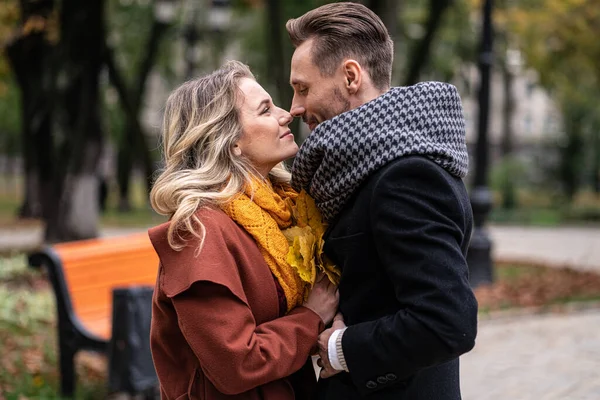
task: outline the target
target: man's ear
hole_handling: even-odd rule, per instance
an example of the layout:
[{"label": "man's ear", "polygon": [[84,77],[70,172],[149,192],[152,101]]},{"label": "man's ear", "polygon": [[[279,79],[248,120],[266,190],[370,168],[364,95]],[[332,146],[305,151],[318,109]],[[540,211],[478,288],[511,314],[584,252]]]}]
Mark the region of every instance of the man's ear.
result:
[{"label": "man's ear", "polygon": [[242,151],[238,144],[235,144],[233,147],[233,152],[235,156],[241,156],[242,152]]},{"label": "man's ear", "polygon": [[349,60],[344,61],[343,68],[344,76],[345,78],[346,88],[350,94],[356,94],[359,90],[362,84],[362,77],[363,71],[361,65],[357,61],[352,59],[347,59]]}]

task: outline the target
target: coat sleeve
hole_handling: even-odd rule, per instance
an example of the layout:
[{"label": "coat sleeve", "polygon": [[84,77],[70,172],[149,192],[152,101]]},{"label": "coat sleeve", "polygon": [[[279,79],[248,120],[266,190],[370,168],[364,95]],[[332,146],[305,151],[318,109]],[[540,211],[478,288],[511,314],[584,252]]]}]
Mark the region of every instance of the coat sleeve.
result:
[{"label": "coat sleeve", "polygon": [[364,391],[366,381],[376,376],[394,374],[397,378],[396,385],[422,369],[449,361],[472,349],[476,335],[477,317],[477,303],[469,284],[467,264],[461,250],[461,244],[465,238],[466,213],[456,193],[450,176],[429,161],[415,157],[395,164],[378,177],[370,205],[371,225],[377,253],[393,286],[400,307],[396,313],[376,320],[351,326],[345,331],[342,341],[343,350],[351,376],[358,389]]},{"label": "coat sleeve", "polygon": [[252,313],[248,306],[225,286],[205,281],[195,283],[186,291],[174,297],[172,301],[178,316],[180,328],[196,356],[205,375],[220,392],[231,395],[238,394],[269,382],[291,375],[303,366],[315,345],[319,332],[324,328],[319,316],[307,308],[299,306],[285,316],[257,325]]}]

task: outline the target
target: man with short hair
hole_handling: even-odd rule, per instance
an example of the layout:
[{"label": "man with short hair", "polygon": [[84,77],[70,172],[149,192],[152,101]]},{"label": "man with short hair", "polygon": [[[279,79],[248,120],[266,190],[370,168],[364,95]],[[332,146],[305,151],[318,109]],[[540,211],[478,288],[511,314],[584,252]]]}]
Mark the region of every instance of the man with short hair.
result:
[{"label": "man with short hair", "polygon": [[292,170],[294,187],[308,191],[329,223],[325,238],[325,252],[342,270],[340,285],[340,317],[319,337],[320,375],[318,398],[327,399],[418,399],[423,400],[460,399],[459,356],[473,349],[477,327],[477,303],[469,284],[466,254],[472,230],[473,216],[467,192],[462,180],[468,168],[464,118],[459,94],[454,86],[437,82],[427,82],[408,87],[390,87],[393,56],[393,43],[382,21],[371,10],[357,3],[333,3],[318,8],[287,22],[286,28],[296,49],[292,59],[290,82],[295,91],[290,113],[303,119],[312,132],[297,155]]}]

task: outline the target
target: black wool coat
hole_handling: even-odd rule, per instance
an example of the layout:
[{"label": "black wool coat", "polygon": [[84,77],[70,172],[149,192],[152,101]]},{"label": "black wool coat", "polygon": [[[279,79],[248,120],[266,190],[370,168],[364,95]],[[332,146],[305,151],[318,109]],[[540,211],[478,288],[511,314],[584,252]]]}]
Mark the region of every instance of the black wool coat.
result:
[{"label": "black wool coat", "polygon": [[450,174],[433,161],[421,156],[405,156],[392,161],[370,176],[353,195],[338,216],[331,222],[325,238],[325,252],[342,270],[340,285],[340,309],[348,326],[342,338],[343,351],[349,371],[319,381],[318,398],[348,400],[361,398],[405,400],[460,400],[459,356],[473,348],[477,329],[477,303],[469,284],[466,256],[472,230],[473,216],[467,192],[461,179]]}]

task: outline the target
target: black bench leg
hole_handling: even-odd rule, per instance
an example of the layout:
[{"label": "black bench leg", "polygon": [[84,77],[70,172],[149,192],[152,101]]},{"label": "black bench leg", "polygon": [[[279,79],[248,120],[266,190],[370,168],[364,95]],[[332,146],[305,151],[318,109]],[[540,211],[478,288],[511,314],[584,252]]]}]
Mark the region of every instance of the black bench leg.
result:
[{"label": "black bench leg", "polygon": [[75,389],[75,370],[74,361],[75,351],[71,348],[67,346],[62,345],[59,349],[60,355],[60,363],[61,385],[61,395],[65,397],[73,397]]}]

